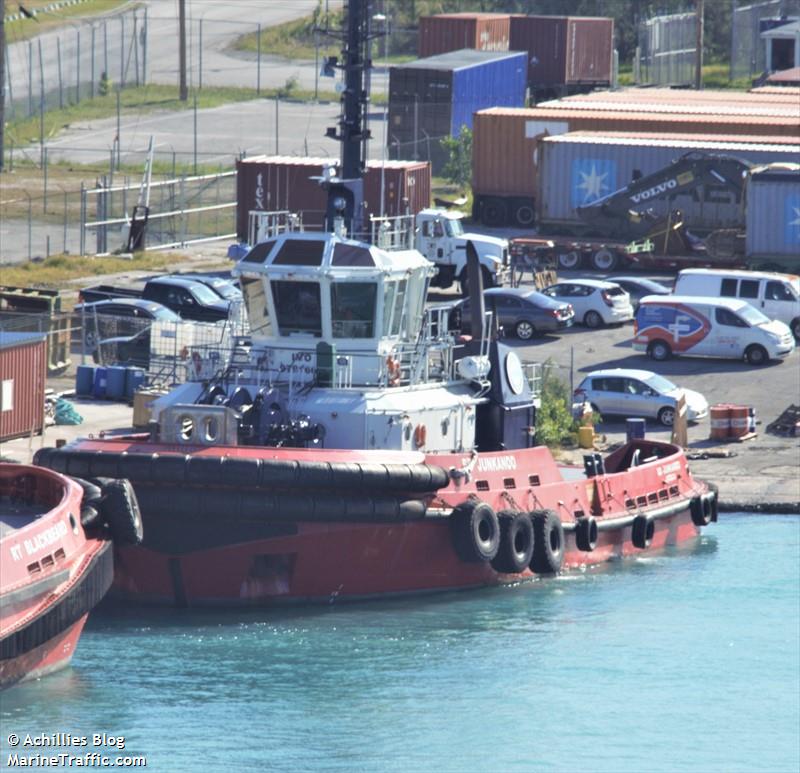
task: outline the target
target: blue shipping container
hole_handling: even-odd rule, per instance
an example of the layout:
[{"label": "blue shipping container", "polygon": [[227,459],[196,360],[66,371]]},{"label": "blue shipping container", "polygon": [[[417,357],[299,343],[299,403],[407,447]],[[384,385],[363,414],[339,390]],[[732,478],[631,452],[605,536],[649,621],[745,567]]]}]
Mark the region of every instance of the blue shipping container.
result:
[{"label": "blue shipping container", "polygon": [[457,136],[463,125],[471,130],[473,113],[489,107],[522,107],[525,102],[527,66],[527,54],[523,52],[492,52],[463,49],[391,67],[390,73],[387,141],[392,158],[419,158],[432,161],[435,167],[446,158],[438,143],[443,137]]}]

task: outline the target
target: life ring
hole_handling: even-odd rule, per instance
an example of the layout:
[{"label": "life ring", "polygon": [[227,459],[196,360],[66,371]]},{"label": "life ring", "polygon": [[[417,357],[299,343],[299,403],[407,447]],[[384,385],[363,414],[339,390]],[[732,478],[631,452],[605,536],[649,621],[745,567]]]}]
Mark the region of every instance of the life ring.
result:
[{"label": "life ring", "polygon": [[387,378],[389,386],[397,386],[400,382],[401,371],[399,362],[391,355],[386,358]]},{"label": "life ring", "polygon": [[497,516],[493,509],[486,503],[469,501],[455,507],[450,517],[453,542],[456,552],[461,560],[468,563],[491,562],[496,556],[499,548],[500,538],[500,528]]},{"label": "life ring", "polygon": [[564,557],[564,546],[565,542],[563,526],[557,513],[551,510],[532,511],[531,515],[534,533],[534,547],[530,567],[536,573],[554,574],[560,571]]},{"label": "life ring", "polygon": [[425,424],[419,424],[415,427],[413,438],[415,447],[420,448],[426,445],[426,436],[427,432]]},{"label": "life ring", "polygon": [[655,522],[651,515],[639,514],[634,519],[632,526],[631,538],[634,546],[639,549],[647,549],[651,544],[654,535],[655,527]]},{"label": "life ring", "polygon": [[579,550],[586,552],[590,552],[595,549],[598,539],[599,531],[596,519],[592,516],[587,516],[577,520],[576,525],[576,544]]},{"label": "life ring", "polygon": [[529,566],[534,551],[534,535],[532,522],[530,516],[526,513],[510,511],[501,511],[498,515],[500,527],[500,540],[498,553],[491,563],[493,569],[498,572],[508,574],[519,574]]}]

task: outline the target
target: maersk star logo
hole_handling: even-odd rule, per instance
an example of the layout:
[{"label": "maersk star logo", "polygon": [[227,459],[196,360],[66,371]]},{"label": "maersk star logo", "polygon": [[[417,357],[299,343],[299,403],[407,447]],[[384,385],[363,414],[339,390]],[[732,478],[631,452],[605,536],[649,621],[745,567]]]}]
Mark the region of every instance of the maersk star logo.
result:
[{"label": "maersk star logo", "polygon": [[793,246],[800,243],[800,196],[795,195],[787,197],[785,208],[786,225],[785,230],[785,238],[787,245]]},{"label": "maersk star logo", "polygon": [[577,207],[586,205],[616,190],[616,176],[615,165],[613,161],[601,159],[577,159],[573,161],[572,178],[572,206]]}]

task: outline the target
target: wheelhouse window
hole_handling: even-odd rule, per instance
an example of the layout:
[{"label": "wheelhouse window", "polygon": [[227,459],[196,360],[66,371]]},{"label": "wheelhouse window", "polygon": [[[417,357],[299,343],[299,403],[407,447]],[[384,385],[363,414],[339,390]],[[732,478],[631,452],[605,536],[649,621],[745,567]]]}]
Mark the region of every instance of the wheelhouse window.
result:
[{"label": "wheelhouse window", "polygon": [[374,338],[374,325],[376,309],[377,287],[376,283],[357,282],[336,282],[331,285],[331,309],[332,333],[335,338]]},{"label": "wheelhouse window", "polygon": [[277,324],[280,335],[289,335],[295,333],[308,334],[321,337],[322,333],[322,326],[320,296],[320,287],[318,282],[281,281],[271,281],[271,286],[276,310]]},{"label": "wheelhouse window", "polygon": [[255,335],[271,335],[271,328],[263,283],[260,278],[241,277],[240,281],[245,305],[247,312],[251,333]]},{"label": "wheelhouse window", "polygon": [[402,330],[404,303],[406,295],[407,280],[385,282],[384,299],[384,317],[382,334],[385,336],[399,336]]}]

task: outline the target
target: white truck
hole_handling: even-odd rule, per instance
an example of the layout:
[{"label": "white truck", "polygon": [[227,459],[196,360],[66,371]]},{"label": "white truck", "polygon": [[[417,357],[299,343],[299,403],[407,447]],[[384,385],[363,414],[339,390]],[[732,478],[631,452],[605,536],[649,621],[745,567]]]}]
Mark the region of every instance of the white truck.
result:
[{"label": "white truck", "polygon": [[431,283],[433,287],[447,288],[457,281],[463,294],[467,295],[466,248],[468,240],[473,243],[479,255],[485,288],[509,284],[511,276],[508,240],[481,234],[465,232],[462,223],[464,215],[460,212],[433,208],[422,209],[417,215],[372,219],[372,241],[384,249],[403,248],[414,248],[439,268]]}]

